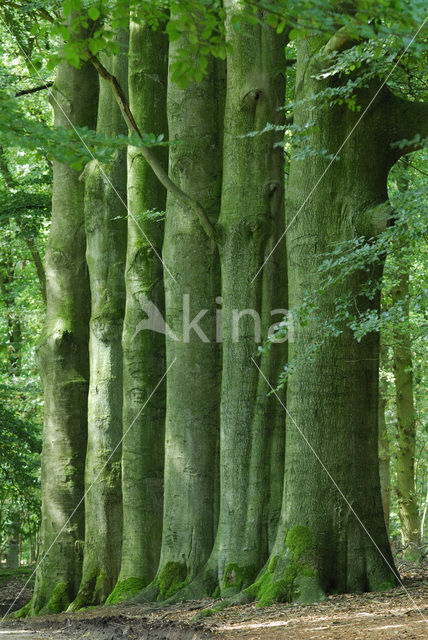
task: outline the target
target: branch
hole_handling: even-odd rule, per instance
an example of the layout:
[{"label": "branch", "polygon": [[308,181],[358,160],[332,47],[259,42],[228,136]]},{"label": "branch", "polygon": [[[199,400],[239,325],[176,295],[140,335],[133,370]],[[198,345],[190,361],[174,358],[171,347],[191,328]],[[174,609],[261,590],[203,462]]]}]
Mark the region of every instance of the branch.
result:
[{"label": "branch", "polygon": [[[190,207],[197,216],[205,232],[213,241],[218,242],[218,238],[215,230],[209,219],[207,214],[201,204],[184,192],[171,180],[161,164],[153,153],[150,148],[143,146],[141,152],[143,156],[163,186],[179,200],[183,204]],[[135,132],[142,141],[144,139],[135,120],[126,97],[117,79],[104,66],[97,57],[93,55],[90,51],[86,51],[89,59],[99,74],[111,87],[115,98],[119,106],[125,121],[129,129]]]},{"label": "branch", "polygon": [[349,29],[347,26],[340,27],[323,48],[323,52],[326,56],[335,52],[339,53],[356,45],[360,40],[353,35],[349,34]]},{"label": "branch", "polygon": [[[395,138],[392,142],[406,139],[412,141],[419,135],[422,140],[428,137],[428,102],[414,102],[394,96],[395,98],[394,120],[392,124],[392,130]],[[422,148],[423,144],[416,142],[412,142],[403,148],[394,148],[394,154],[397,159],[402,156]]]},{"label": "branch", "polygon": [[428,173],[424,171],[415,165],[410,162],[405,158],[404,157],[400,159],[405,162],[406,165],[414,169],[424,175],[428,177]]},{"label": "branch", "polygon": [[46,279],[45,272],[42,260],[36,245],[33,238],[24,235],[24,239],[31,254],[36,270],[38,278],[43,301],[47,304],[46,283]]},{"label": "branch", "polygon": [[53,86],[53,82],[49,82],[45,84],[40,86],[29,89],[22,90],[16,93],[14,97],[19,97],[23,95],[35,93],[39,91],[44,90]]}]

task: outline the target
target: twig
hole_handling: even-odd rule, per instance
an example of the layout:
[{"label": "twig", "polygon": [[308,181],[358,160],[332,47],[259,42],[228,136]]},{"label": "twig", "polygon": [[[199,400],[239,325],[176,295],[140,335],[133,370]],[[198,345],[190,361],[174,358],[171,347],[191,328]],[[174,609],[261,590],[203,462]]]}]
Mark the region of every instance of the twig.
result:
[{"label": "twig", "polygon": [[37,87],[36,87],[19,91],[19,92],[15,93],[15,97],[19,97],[23,95],[35,93],[39,91],[44,90],[53,86],[53,82],[49,82],[45,84]]},{"label": "twig", "polygon": [[[141,149],[141,153],[163,186],[169,191],[183,204],[190,207],[198,217],[201,224],[204,230],[213,241],[218,242],[217,234],[209,219],[207,214],[201,204],[184,192],[171,180],[161,164],[151,150],[144,145]],[[144,139],[132,113],[126,97],[116,77],[108,71],[97,57],[88,50],[87,53],[89,59],[99,74],[111,87],[114,95],[129,129],[135,132],[142,141]]]}]

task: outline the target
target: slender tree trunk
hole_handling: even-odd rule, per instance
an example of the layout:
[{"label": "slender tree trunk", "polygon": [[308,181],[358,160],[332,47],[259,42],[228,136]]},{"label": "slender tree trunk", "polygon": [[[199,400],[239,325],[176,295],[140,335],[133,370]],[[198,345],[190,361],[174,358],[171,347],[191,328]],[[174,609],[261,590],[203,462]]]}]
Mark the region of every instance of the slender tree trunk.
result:
[{"label": "slender tree trunk", "polygon": [[[169,272],[165,272],[165,293],[166,321],[171,332],[166,338],[167,365],[169,366],[166,409],[163,532],[159,568],[151,594],[161,599],[170,597],[201,570],[211,551],[215,532],[214,496],[216,472],[214,464],[218,435],[218,416],[220,377],[220,347],[216,340],[216,298],[220,291],[219,262],[217,246],[206,234],[192,210],[168,192],[163,257]],[[181,90],[168,78],[168,109],[169,139],[181,141],[169,150],[169,175],[181,189],[201,202],[214,224],[220,208],[221,168],[220,128],[223,87],[221,83],[223,76],[212,58],[204,79]],[[203,310],[209,310],[198,322],[199,332],[185,327]],[[170,59],[174,58],[181,41],[170,43]]]},{"label": "slender tree trunk", "polygon": [[415,483],[415,456],[416,434],[416,420],[413,395],[413,384],[411,342],[408,331],[409,323],[409,274],[407,270],[399,274],[399,282],[393,293],[393,304],[400,304],[405,318],[405,329],[395,331],[393,351],[396,397],[398,439],[397,454],[397,471],[396,488],[401,526],[402,544],[406,547],[409,543],[420,544],[420,535],[418,505]]},{"label": "slender tree trunk", "polygon": [[8,352],[10,367],[10,375],[19,374],[21,367],[20,353],[22,345],[22,331],[20,319],[16,309],[14,292],[15,270],[15,265],[9,252],[9,248],[6,248],[6,255],[5,260],[0,262],[0,268],[3,268],[4,274],[0,281],[0,287],[6,309],[9,342],[8,347]]},{"label": "slender tree trunk", "polygon": [[[391,499],[390,457],[389,444],[385,413],[387,402],[387,395],[386,382],[385,378],[381,376],[379,382],[378,413],[378,442],[379,464],[379,470],[381,493],[384,517],[387,531],[389,534],[390,503]],[[381,356],[385,349],[381,347]]]},{"label": "slender tree trunk", "polygon": [[[41,562],[38,568],[31,610],[33,614],[55,612],[65,609],[74,598],[80,582],[82,557],[79,551],[84,537],[84,509],[80,505],[84,492],[84,470],[87,434],[88,356],[88,335],[90,292],[85,255],[84,204],[84,185],[77,172],[68,166],[54,161],[52,223],[46,253],[47,318],[40,344],[40,359],[45,401],[42,464],[42,495]],[[68,127],[72,125],[94,128],[96,120],[98,79],[91,65],[85,63],[79,70],[62,62],[58,68],[53,101],[56,125]]]},{"label": "slender tree trunk", "polygon": [[[87,242],[86,255],[89,273],[91,294],[91,311],[89,345],[90,377],[88,401],[88,441],[85,472],[85,540],[82,579],[78,594],[70,609],[77,609],[85,606],[102,604],[112,591],[120,571],[122,527],[121,472],[122,401],[122,348],[121,344],[125,303],[125,290],[124,275],[126,251],[126,149],[118,151],[116,157],[107,167],[94,160],[85,169],[85,222]],[[113,137],[127,132],[119,108],[112,98],[110,87],[101,79],[98,113],[97,132]],[[127,81],[127,54],[128,34],[121,31],[117,38],[120,52],[109,61],[112,71],[126,92]]]},{"label": "slender tree trunk", "polygon": [[[158,566],[162,531],[165,401],[165,383],[158,386],[165,372],[165,337],[144,321],[156,308],[164,318],[163,266],[161,261],[164,221],[153,216],[153,212],[165,212],[166,191],[137,148],[130,148],[128,155],[128,243],[125,275],[126,291],[126,306],[123,335],[123,424],[124,438],[122,447],[123,537],[121,570],[118,583],[107,602],[116,602],[137,592],[153,580]],[[168,40],[166,36],[147,27],[131,22],[129,56],[129,97],[131,110],[141,131],[167,135],[166,98],[168,50]],[[168,155],[167,148],[154,150],[166,169]]]},{"label": "slender tree trunk", "polygon": [[[43,263],[41,258],[34,238],[23,233],[25,243],[26,243],[31,255],[37,274],[41,292],[44,303],[46,304],[46,278]],[[0,146],[0,170],[3,174],[4,179],[7,186],[12,189],[17,188],[17,185],[14,178],[4,157],[4,151],[2,146]]]},{"label": "slender tree trunk", "polygon": [[[224,128],[223,179],[220,221],[223,312],[223,357],[221,403],[220,467],[220,505],[219,524],[214,548],[207,566],[205,576],[211,589],[216,586],[223,595],[238,591],[252,582],[268,555],[268,520],[274,529],[279,510],[278,499],[282,488],[270,474],[270,465],[276,473],[282,464],[284,419],[267,398],[268,389],[252,359],[256,357],[258,332],[266,338],[268,320],[273,325],[270,312],[273,307],[286,307],[284,245],[264,273],[253,279],[283,227],[283,194],[284,172],[282,149],[273,147],[279,136],[270,133],[253,136],[252,132],[263,130],[267,123],[282,124],[284,96],[285,38],[263,23],[264,15],[260,12],[261,24],[244,26],[236,32],[231,21],[243,9],[232,2],[224,2],[227,13],[227,38],[233,51],[227,59],[227,86]],[[268,376],[273,375],[271,353],[262,358],[262,367]],[[275,440],[279,450],[279,461],[272,450],[269,462],[269,439]],[[281,268],[275,275],[274,265]],[[257,321],[260,315],[262,319],[260,328]]]},{"label": "slender tree trunk", "polygon": [[45,272],[42,259],[39,252],[34,238],[30,236],[25,236],[25,241],[29,250],[35,267],[39,283],[41,295],[44,302],[46,305],[46,279]]},{"label": "slender tree trunk", "polygon": [[15,569],[19,567],[19,524],[14,522],[10,525],[7,538],[5,551],[6,559],[6,568]]},{"label": "slender tree trunk", "polygon": [[[327,337],[307,365],[297,367],[288,382],[285,469],[285,484],[281,523],[269,564],[248,593],[263,605],[274,601],[298,599],[308,601],[320,599],[325,590],[353,591],[379,589],[394,584],[396,578],[383,515],[380,487],[378,455],[378,389],[379,343],[377,335],[371,334],[357,343],[349,329],[344,328],[339,337]],[[318,36],[299,41],[297,63],[295,124],[302,127],[312,119],[315,125],[310,131],[310,145],[321,153],[309,162],[293,157],[290,173],[287,244],[290,309],[299,308],[307,291],[316,291],[319,285],[318,267],[333,243],[365,235],[369,239],[387,226],[381,215],[386,207],[374,214],[373,207],[387,201],[387,172],[397,158],[390,146],[394,140],[410,137],[418,127],[424,128],[421,105],[412,105],[396,98],[384,87],[340,152],[340,159],[329,165],[322,151],[333,154],[339,149],[360,116],[345,106],[311,108],[311,95],[328,87],[329,80],[317,81],[315,76],[322,66],[322,40]],[[360,293],[368,275],[358,272],[332,290],[325,292],[319,301],[321,316],[327,319],[335,313],[334,300],[350,291],[360,312],[379,306],[379,300],[370,301]],[[304,362],[313,342],[321,338],[318,319],[310,319],[306,325],[298,328],[294,342],[290,343],[291,362]],[[359,92],[359,101],[364,109],[374,97],[378,84]],[[369,276],[374,279],[382,274],[380,265]]]}]

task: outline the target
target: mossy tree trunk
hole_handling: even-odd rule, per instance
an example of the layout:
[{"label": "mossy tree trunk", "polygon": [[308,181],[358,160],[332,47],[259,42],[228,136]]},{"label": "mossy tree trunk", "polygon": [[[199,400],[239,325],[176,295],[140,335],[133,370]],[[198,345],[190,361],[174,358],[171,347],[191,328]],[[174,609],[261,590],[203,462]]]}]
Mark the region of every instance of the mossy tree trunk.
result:
[{"label": "mossy tree trunk", "polygon": [[[125,278],[126,288],[126,305],[123,334],[123,426],[124,436],[122,451],[123,536],[121,570],[118,582],[108,601],[115,602],[138,592],[154,578],[158,566],[162,531],[165,403],[165,383],[158,386],[165,372],[165,338],[163,334],[152,330],[144,323],[151,308],[156,308],[164,316],[163,266],[161,260],[164,224],[162,219],[150,215],[154,212],[165,212],[166,192],[137,148],[130,148],[128,154],[128,239]],[[131,109],[141,131],[167,135],[166,99],[167,79],[168,41],[167,36],[131,21],[129,55],[129,99]],[[168,155],[167,149],[158,148],[156,152],[166,168]]]},{"label": "mossy tree trunk", "polygon": [[413,392],[413,369],[411,347],[411,338],[409,334],[409,271],[405,269],[398,273],[398,283],[393,292],[392,297],[394,304],[401,306],[405,320],[403,330],[397,327],[394,333],[393,356],[393,366],[395,379],[398,442],[396,451],[397,463],[397,474],[395,490],[397,495],[403,547],[412,543],[420,545],[420,535],[419,518],[415,479],[416,419]]},{"label": "mossy tree trunk", "polygon": [[[328,590],[349,591],[372,590],[395,584],[394,567],[383,516],[378,466],[378,371],[379,343],[377,335],[371,333],[358,343],[348,328],[338,336],[326,338],[307,366],[298,366],[288,381],[285,468],[285,485],[281,523],[270,562],[248,594],[265,604],[277,600],[317,600]],[[321,152],[336,153],[361,114],[342,106],[311,108],[311,95],[328,87],[328,80],[318,81],[315,76],[322,67],[325,41],[316,36],[298,42],[295,125],[303,127],[312,119],[315,126],[310,131],[310,146],[321,153],[308,161],[292,157],[288,192],[287,215],[290,222],[296,217],[287,233],[288,280],[290,308],[299,308],[307,292],[318,290],[320,276],[316,273],[325,253],[336,243],[364,235],[369,239],[386,226],[386,221],[373,214],[373,208],[387,201],[387,176],[392,165],[405,150],[392,150],[391,143],[404,138],[411,139],[417,131],[425,135],[427,106],[400,100],[384,86],[340,153],[340,158],[332,164],[312,193],[329,162]],[[381,266],[369,275],[358,272],[320,298],[320,313],[327,319],[335,312],[334,300],[350,292],[361,313],[370,308],[378,308],[379,300],[369,301],[360,292],[367,278],[381,277]],[[289,344],[291,362],[304,362],[311,345],[320,338],[318,321],[312,318],[306,326],[297,328],[295,340]],[[357,96],[364,110],[380,86],[374,83]]]},{"label": "mossy tree trunk", "polygon": [[[31,613],[56,613],[66,608],[76,595],[80,583],[82,557],[81,552],[84,536],[84,505],[78,506],[84,494],[84,471],[87,434],[87,401],[89,372],[88,343],[90,291],[85,255],[86,247],[84,223],[84,185],[78,172],[54,160],[53,176],[52,223],[47,245],[45,262],[47,299],[47,316],[39,351],[42,378],[44,390],[44,418],[41,485],[42,489],[41,558],[37,572],[35,589],[31,605]],[[98,77],[90,64],[84,64],[79,70],[62,62],[58,68],[53,94],[53,103],[56,125],[68,128],[72,125],[95,128],[98,96]]]},{"label": "mossy tree trunk", "polygon": [[[217,246],[206,234],[192,210],[178,202],[174,195],[168,194],[163,257],[169,272],[164,272],[166,321],[171,333],[166,338],[167,365],[171,367],[168,374],[165,432],[165,460],[163,528],[160,564],[153,591],[159,599],[168,598],[201,570],[211,551],[215,532],[214,500],[216,471],[214,463],[219,430],[220,346],[216,341],[216,297],[220,292],[220,272]],[[220,209],[221,171],[221,118],[224,91],[222,66],[211,59],[204,79],[182,90],[168,77],[168,109],[169,139],[181,142],[169,150],[169,175],[180,188],[201,202],[214,224]],[[190,325],[188,333],[185,328],[205,308],[208,312],[200,317],[197,332]],[[170,44],[170,61],[174,59],[176,48],[183,45],[180,40]]]},{"label": "mossy tree trunk", "polygon": [[[284,169],[282,148],[274,147],[279,135],[271,132],[257,135],[250,134],[264,130],[267,123],[284,125],[284,99],[285,37],[263,23],[265,16],[260,12],[258,25],[245,24],[237,32],[231,22],[243,9],[234,2],[225,2],[227,38],[232,50],[227,59],[227,83],[224,128],[223,174],[221,210],[219,229],[222,276],[223,317],[222,334],[223,340],[220,453],[220,503],[219,524],[214,547],[205,571],[205,577],[209,590],[215,588],[223,595],[238,591],[250,583],[263,565],[268,553],[268,519],[275,526],[279,508],[278,500],[282,489],[282,480],[270,479],[270,466],[281,471],[282,464],[284,419],[267,395],[269,390],[253,361],[257,353],[258,329],[265,338],[268,326],[273,323],[270,309],[286,306],[284,245],[278,252],[266,271],[253,279],[283,228],[284,220],[283,197]],[[279,373],[270,354],[266,354],[261,365],[269,378]],[[268,440],[275,439],[279,449],[279,466],[274,451],[269,453]],[[257,315],[263,318],[259,329]],[[269,507],[270,485],[272,489]]]},{"label": "mossy tree trunk", "polygon": [[[111,592],[119,574],[121,555],[122,521],[121,475],[122,397],[122,350],[121,343],[125,302],[124,274],[126,250],[126,150],[122,148],[108,166],[93,159],[85,169],[85,222],[87,242],[86,255],[89,273],[91,297],[91,310],[89,344],[90,378],[88,401],[88,438],[85,473],[85,537],[82,579],[77,596],[69,609],[77,609],[85,606],[102,604]],[[111,96],[110,87],[101,79],[97,126],[97,132],[110,136],[127,133],[119,108]],[[121,51],[108,62],[121,85],[126,91],[127,77],[127,53],[128,33],[122,32],[116,38]]]}]

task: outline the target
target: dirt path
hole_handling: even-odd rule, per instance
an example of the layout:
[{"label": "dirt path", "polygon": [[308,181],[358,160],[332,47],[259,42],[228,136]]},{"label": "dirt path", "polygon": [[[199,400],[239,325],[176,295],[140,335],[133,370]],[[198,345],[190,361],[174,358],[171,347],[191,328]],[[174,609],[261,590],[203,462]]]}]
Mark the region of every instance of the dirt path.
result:
[{"label": "dirt path", "polygon": [[280,605],[259,609],[255,604],[229,608],[196,623],[191,620],[200,609],[213,605],[213,601],[201,601],[165,608],[152,609],[144,606],[114,606],[22,621],[5,621],[0,626],[0,640],[232,640],[239,638],[251,640],[369,640],[426,640],[428,636],[428,574],[421,571],[414,571],[405,576],[405,589],[398,588],[388,592],[351,595],[336,595],[317,605],[305,606]]}]

